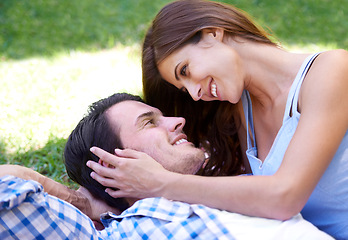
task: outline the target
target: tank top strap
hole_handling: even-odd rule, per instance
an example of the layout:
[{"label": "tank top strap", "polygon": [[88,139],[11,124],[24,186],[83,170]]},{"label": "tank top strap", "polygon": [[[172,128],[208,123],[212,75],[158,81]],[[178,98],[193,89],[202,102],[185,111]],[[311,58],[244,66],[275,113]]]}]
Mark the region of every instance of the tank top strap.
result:
[{"label": "tank top strap", "polygon": [[298,98],[301,86],[304,79],[311,65],[315,59],[320,53],[321,52],[318,52],[307,57],[306,59],[301,66],[299,71],[298,72],[296,77],[294,80],[289,92],[288,96],[285,110],[283,119],[283,123],[297,112],[298,100]]},{"label": "tank top strap", "polygon": [[[252,105],[250,95],[248,91],[246,90],[244,90],[241,97],[244,113],[246,123],[247,135],[247,145],[248,149],[249,149],[256,146],[256,141],[255,137],[254,126],[252,110]],[[253,142],[251,141],[249,129],[251,130]],[[249,125],[250,123],[250,127]]]}]

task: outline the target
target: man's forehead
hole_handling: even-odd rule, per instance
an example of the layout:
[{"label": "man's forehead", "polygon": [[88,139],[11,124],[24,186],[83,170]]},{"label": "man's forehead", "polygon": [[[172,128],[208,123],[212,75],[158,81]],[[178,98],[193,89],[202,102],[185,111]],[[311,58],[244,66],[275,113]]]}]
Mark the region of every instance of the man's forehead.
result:
[{"label": "man's forehead", "polygon": [[138,118],[146,113],[150,112],[161,113],[159,109],[150,106],[144,103],[138,101],[128,100],[116,104],[109,109],[107,114],[113,119],[110,119],[118,122],[120,122],[131,124],[135,124]]}]

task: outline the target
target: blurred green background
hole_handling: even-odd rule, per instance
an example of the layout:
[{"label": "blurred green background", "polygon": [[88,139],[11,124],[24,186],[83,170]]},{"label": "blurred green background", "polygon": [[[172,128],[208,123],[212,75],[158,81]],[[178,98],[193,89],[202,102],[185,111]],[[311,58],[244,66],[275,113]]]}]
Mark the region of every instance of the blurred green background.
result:
[{"label": "blurred green background", "polygon": [[[62,153],[67,136],[84,114],[89,104],[112,93],[123,91],[141,95],[141,79],[140,58],[141,44],[145,31],[160,8],[170,1],[164,0],[51,0],[0,0],[0,164],[11,163],[30,167],[62,183],[73,186],[65,173],[62,158]],[[295,0],[229,0],[224,2],[233,4],[250,14],[262,26],[270,30],[287,50],[303,52],[312,52],[338,48],[348,49],[348,2],[344,0],[309,0],[305,1]]]}]

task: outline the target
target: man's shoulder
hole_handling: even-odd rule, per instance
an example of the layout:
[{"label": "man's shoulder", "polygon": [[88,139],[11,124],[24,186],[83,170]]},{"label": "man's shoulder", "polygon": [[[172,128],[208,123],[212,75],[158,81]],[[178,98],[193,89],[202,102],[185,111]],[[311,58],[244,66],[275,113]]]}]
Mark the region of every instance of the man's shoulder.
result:
[{"label": "man's shoulder", "polygon": [[24,201],[29,194],[43,191],[42,185],[35,181],[31,180],[25,180],[11,175],[7,175],[0,178],[0,210],[5,208],[10,209],[19,205]]},{"label": "man's shoulder", "polygon": [[139,216],[156,218],[168,221],[180,220],[187,219],[191,215],[193,211],[191,205],[183,202],[173,201],[159,197],[154,198],[147,198],[140,200],[136,201],[131,207],[127,209],[119,215],[114,214],[110,212],[106,214],[116,219],[121,219],[134,216]]},{"label": "man's shoulder", "polygon": [[194,236],[207,239],[217,239],[223,237],[227,239],[233,239],[232,235],[223,225],[220,221],[215,211],[203,205],[192,205],[187,203],[175,201],[171,201],[164,198],[147,198],[138,201],[120,215],[115,215],[111,213],[107,213],[102,216],[102,221],[105,227],[105,231],[112,233],[114,228],[119,230],[118,234],[125,237],[132,238],[165,239],[169,235],[175,238],[185,239],[186,238],[190,239]]}]

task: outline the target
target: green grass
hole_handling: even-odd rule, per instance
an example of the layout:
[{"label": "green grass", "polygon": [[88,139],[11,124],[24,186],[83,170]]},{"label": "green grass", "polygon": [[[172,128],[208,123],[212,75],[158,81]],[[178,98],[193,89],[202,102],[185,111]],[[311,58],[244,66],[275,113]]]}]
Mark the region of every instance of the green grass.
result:
[{"label": "green grass", "polygon": [[63,51],[95,51],[106,48],[111,48],[117,44],[128,45],[140,42],[149,23],[159,8],[168,1],[150,0],[106,0],[98,1],[88,0],[84,1],[72,0],[32,0],[28,1],[22,0],[2,0],[0,3],[1,12],[0,19],[1,26],[0,37],[0,51],[5,58],[22,59],[23,57],[42,56],[52,56]]},{"label": "green grass", "polygon": [[[160,8],[170,1],[166,0],[105,0],[101,1],[89,0],[80,1],[74,0],[0,0],[0,7],[0,146],[0,164],[9,163],[30,167],[62,183],[72,185],[65,173],[62,158],[62,153],[67,136],[84,114],[89,104],[101,98],[116,92],[124,91],[141,95],[141,76],[140,61],[141,41],[150,22]],[[294,0],[285,1],[265,0],[224,0],[248,12],[264,27],[272,29],[273,33],[287,49],[299,51],[319,51],[332,48],[348,48],[348,22],[346,16],[348,12],[348,3],[344,0],[310,0],[306,1]]]},{"label": "green grass", "polygon": [[348,2],[345,0],[308,0],[304,1],[300,0],[282,0],[278,1],[272,0],[252,0],[248,1],[242,0],[226,0],[223,2],[231,3],[240,8],[246,11],[251,15],[254,16],[263,27],[270,28],[277,38],[281,41],[284,46],[292,48],[302,48],[312,50],[338,48],[348,49],[348,23],[347,19],[348,11]]},{"label": "green grass", "polygon": [[5,155],[2,154],[4,149],[0,147],[0,151],[1,155],[0,157],[0,161],[4,161],[9,162],[12,164],[16,164],[29,167],[64,184],[73,187],[78,186],[73,181],[69,179],[68,175],[66,174],[64,164],[62,164],[62,155],[64,148],[66,140],[65,138],[58,138],[53,136],[49,138],[44,147],[38,149],[34,148],[24,151],[15,152],[11,154],[6,154],[6,159],[2,159]]}]

